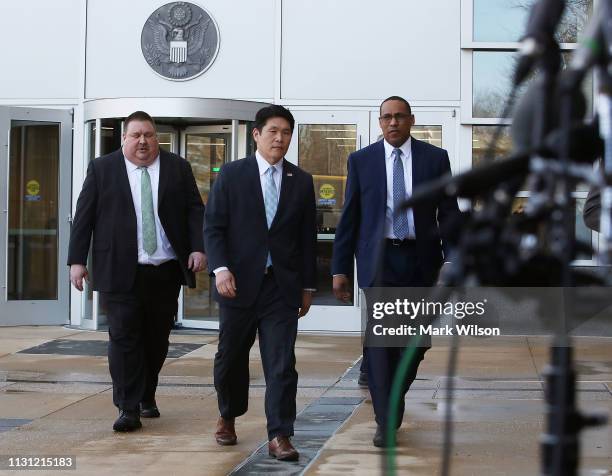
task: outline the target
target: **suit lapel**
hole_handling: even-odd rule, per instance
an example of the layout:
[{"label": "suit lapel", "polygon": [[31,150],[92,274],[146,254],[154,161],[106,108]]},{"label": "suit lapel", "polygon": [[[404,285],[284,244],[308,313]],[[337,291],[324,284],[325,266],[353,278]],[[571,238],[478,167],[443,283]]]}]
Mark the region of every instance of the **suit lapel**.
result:
[{"label": "suit lapel", "polygon": [[417,186],[423,182],[424,178],[423,173],[423,169],[425,162],[422,153],[422,149],[420,141],[416,140],[412,136],[411,141],[412,167],[412,191],[414,192]]},{"label": "suit lapel", "polygon": [[246,161],[248,188],[249,186],[254,202],[254,208],[267,229],[267,222],[265,212],[265,207],[261,185],[261,181],[258,164],[255,156],[250,156]]},{"label": "suit lapel", "polygon": [[378,203],[378,208],[382,210],[383,217],[386,212],[387,194],[387,176],[386,167],[385,150],[383,141],[382,140],[377,143],[377,150],[375,151],[373,176],[372,177],[373,183],[383,185],[380,187],[376,187],[380,190],[377,195]]},{"label": "suit lapel", "polygon": [[117,172],[118,182],[120,192],[123,196],[124,200],[126,204],[131,204],[131,207],[127,207],[132,212],[134,219],[134,226],[136,223],[136,217],[134,204],[126,167],[125,160],[122,150],[120,149],[114,159],[115,163],[115,168]]},{"label": "suit lapel", "polygon": [[283,165],[281,187],[278,205],[276,213],[272,223],[271,228],[277,223],[282,213],[286,210],[288,201],[290,200],[291,194],[295,180],[293,176],[292,165],[285,159],[283,159]]},{"label": "suit lapel", "polygon": [[172,159],[166,155],[163,151],[160,151],[160,167],[159,171],[158,192],[158,209],[164,197],[165,190],[166,190],[169,178],[169,165],[168,161]]}]

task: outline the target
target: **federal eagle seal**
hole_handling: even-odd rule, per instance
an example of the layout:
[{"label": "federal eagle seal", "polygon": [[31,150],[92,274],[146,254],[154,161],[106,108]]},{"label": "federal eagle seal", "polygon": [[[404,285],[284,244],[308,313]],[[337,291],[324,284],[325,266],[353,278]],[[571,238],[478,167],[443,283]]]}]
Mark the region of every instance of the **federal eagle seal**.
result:
[{"label": "federal eagle seal", "polygon": [[158,74],[167,79],[181,81],[195,78],[207,70],[213,64],[219,49],[219,31],[216,23],[210,14],[199,6],[186,2],[173,2],[159,8],[148,17],[141,34],[141,45],[143,56],[151,68]]}]

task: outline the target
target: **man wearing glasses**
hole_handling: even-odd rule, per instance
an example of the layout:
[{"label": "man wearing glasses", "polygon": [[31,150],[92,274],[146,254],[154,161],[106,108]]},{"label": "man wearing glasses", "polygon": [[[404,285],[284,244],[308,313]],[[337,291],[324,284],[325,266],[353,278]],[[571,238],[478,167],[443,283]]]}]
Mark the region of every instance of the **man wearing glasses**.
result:
[{"label": "man wearing glasses", "polygon": [[[446,150],[412,138],[410,134],[415,118],[407,101],[399,96],[392,96],[382,101],[379,122],[384,139],[351,154],[348,159],[348,174],[343,212],[336,230],[333,253],[332,269],[334,294],[340,300],[347,301],[350,297],[348,276],[353,268],[353,260],[356,256],[359,288],[380,287],[429,287],[435,283],[445,257],[446,245],[440,238],[439,226],[459,213],[456,199],[446,198],[408,210],[394,212],[400,203],[411,195],[416,187],[450,173],[450,162]],[[367,362],[368,382],[376,419],[377,429],[373,440],[374,446],[383,447],[388,414],[389,398],[394,374],[404,349],[395,347],[364,347],[364,358]],[[405,394],[416,377],[419,364],[429,346],[429,341],[420,344],[404,382],[397,424],[398,429],[403,419]]]}]

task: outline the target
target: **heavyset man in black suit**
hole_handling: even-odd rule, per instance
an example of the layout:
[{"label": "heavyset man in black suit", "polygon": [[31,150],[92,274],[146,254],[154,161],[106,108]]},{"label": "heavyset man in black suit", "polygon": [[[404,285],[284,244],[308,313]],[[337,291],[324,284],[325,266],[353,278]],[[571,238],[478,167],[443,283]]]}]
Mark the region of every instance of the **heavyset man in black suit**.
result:
[{"label": "heavyset man in black suit", "polygon": [[[449,198],[419,206],[412,210],[396,212],[397,205],[410,196],[412,188],[450,173],[450,162],[446,151],[411,137],[410,132],[415,120],[408,102],[401,97],[391,96],[381,103],[379,120],[384,139],[349,155],[345,203],[335,236],[332,267],[334,293],[338,299],[348,300],[348,278],[356,257],[359,288],[380,287],[428,287],[434,284],[444,259],[448,259],[448,248],[440,236],[439,225],[455,218],[459,211],[456,200]],[[402,349],[393,347],[364,347],[364,354],[368,370],[368,384],[376,417],[377,429],[373,441],[375,446],[383,446],[392,379],[402,355]],[[418,366],[428,348],[430,338],[423,340],[404,382],[398,426],[402,423],[404,395],[416,377]]]},{"label": "heavyset man in black suit", "polygon": [[288,438],[293,435],[296,410],[297,376],[294,351],[298,318],[308,313],[315,285],[316,267],[316,208],[312,176],[284,159],[290,143],[295,122],[290,112],[282,106],[268,106],[257,112],[253,134],[258,149],[255,155],[223,166],[215,182],[207,205],[205,223],[205,239],[209,265],[216,278],[215,296],[220,305],[220,336],[214,367],[214,376],[220,413],[215,435],[219,445],[236,445],[235,418],[247,412],[249,383],[249,351],[258,332],[260,349],[266,383],[265,405],[270,455],[280,460],[294,460],[300,457]]},{"label": "heavyset man in black suit", "polygon": [[84,279],[89,275],[85,266],[93,233],[93,289],[99,291],[107,311],[110,339],[108,353],[110,371],[113,382],[113,401],[121,412],[113,427],[114,431],[131,431],[141,427],[140,417],[159,417],[155,396],[159,373],[167,355],[170,333],[177,310],[177,300],[182,283],[195,288],[195,274],[206,266],[203,238],[204,207],[189,163],[176,155],[160,150],[153,119],[146,112],[136,111],[125,119],[122,149],[93,160],[90,164],[77,205],[71,232],[68,261],[71,283],[82,292]]}]

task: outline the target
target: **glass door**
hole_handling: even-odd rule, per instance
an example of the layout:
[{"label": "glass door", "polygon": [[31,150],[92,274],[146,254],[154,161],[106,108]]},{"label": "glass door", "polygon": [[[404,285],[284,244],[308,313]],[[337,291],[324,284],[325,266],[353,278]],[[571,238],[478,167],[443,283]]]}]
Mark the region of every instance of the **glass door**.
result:
[{"label": "glass door", "polygon": [[[190,162],[202,200],[207,204],[209,194],[222,165],[232,159],[232,125],[220,125],[218,126],[196,126],[186,128],[181,136],[181,155]],[[196,273],[196,288],[183,287],[180,301],[178,322],[185,327],[218,329],[218,305],[213,298],[213,292],[214,280],[205,272]]]},{"label": "glass door", "polygon": [[180,151],[179,150],[179,135],[178,130],[176,127],[165,125],[161,125],[157,124],[157,134],[160,148],[164,150],[178,155]]},{"label": "glass door", "polygon": [[68,268],[66,264],[69,232],[72,149],[72,111],[24,108],[0,107],[0,202],[1,207],[0,226],[0,325],[53,325],[69,323],[69,289]]},{"label": "glass door", "polygon": [[347,305],[336,300],[332,291],[331,264],[333,243],[335,232],[343,207],[347,170],[347,161],[349,154],[369,144],[369,111],[309,111],[292,110],[296,123],[291,145],[286,158],[313,176],[317,211],[317,231],[318,237],[317,260],[317,291],[313,297],[313,305],[308,315],[299,321],[299,330],[359,332],[360,328],[359,296],[354,273],[350,278],[354,282],[352,298]]}]

